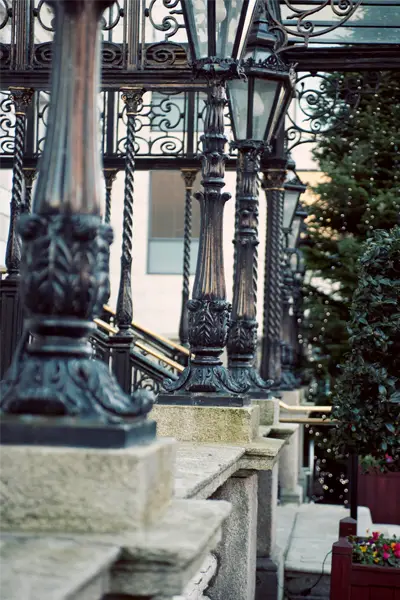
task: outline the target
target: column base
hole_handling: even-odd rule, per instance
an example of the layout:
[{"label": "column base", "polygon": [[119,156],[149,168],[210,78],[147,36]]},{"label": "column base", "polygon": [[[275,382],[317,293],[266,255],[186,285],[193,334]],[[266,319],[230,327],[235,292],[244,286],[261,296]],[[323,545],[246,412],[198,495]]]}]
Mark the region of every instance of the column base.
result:
[{"label": "column base", "polygon": [[1,444],[6,445],[43,446],[60,446],[86,448],[127,448],[134,445],[150,443],[156,436],[156,423],[150,419],[138,418],[133,422],[115,423],[105,424],[86,422],[81,419],[27,416],[12,416],[2,416],[0,423],[0,436]]},{"label": "column base", "polygon": [[154,404],[152,415],[157,424],[158,436],[173,437],[182,442],[227,443],[242,445],[253,441],[259,436],[259,408],[255,406],[230,407],[224,406],[207,406]]},{"label": "column base", "polygon": [[222,393],[213,394],[209,393],[202,394],[200,393],[178,393],[174,394],[162,393],[157,396],[157,404],[162,405],[196,406],[211,407],[242,407],[250,405],[250,400],[247,396],[241,395],[230,395]]}]

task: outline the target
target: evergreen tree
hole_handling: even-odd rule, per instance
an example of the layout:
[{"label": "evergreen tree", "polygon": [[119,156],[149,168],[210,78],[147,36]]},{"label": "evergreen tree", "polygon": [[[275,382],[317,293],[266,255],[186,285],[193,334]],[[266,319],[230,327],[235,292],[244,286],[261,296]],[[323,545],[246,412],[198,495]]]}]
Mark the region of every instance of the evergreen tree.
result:
[{"label": "evergreen tree", "polygon": [[[337,366],[348,351],[348,336],[347,325],[351,300],[357,285],[356,266],[363,242],[377,229],[389,230],[397,223],[400,203],[400,73],[381,73],[377,88],[370,93],[362,93],[360,101],[354,110],[344,111],[349,79],[342,75],[339,80],[342,91],[342,103],[330,119],[328,132],[320,137],[314,154],[322,172],[326,174],[326,180],[314,188],[318,198],[310,208],[307,239],[304,251],[307,268],[314,275],[305,288],[305,315],[303,335],[305,341],[311,347],[315,374],[320,381],[326,376],[331,383],[337,374]],[[351,75],[351,81],[355,88],[363,87],[364,75]],[[328,96],[336,93],[338,75],[331,75],[332,89],[327,89]],[[324,396],[326,388],[320,386],[317,401],[326,403]]]}]

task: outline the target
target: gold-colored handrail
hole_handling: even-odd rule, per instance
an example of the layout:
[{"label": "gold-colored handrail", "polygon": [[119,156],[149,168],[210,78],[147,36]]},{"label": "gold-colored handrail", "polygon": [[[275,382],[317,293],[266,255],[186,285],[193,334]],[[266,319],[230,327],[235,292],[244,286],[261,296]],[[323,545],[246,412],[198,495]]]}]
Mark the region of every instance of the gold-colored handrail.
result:
[{"label": "gold-colored handrail", "polygon": [[183,372],[184,368],[182,365],[172,360],[153,349],[148,347],[140,341],[136,341],[135,346],[145,351],[154,357],[164,362],[170,366],[174,368],[179,372]]},{"label": "gold-colored handrail", "polygon": [[[153,349],[147,346],[137,339],[134,343],[135,347],[139,348],[155,358],[162,361],[179,372],[183,372],[184,367],[178,363],[172,360]],[[118,329],[107,323],[101,319],[97,318],[93,320],[98,326],[106,331],[110,334],[114,335],[118,333]]]},{"label": "gold-colored handrail", "polygon": [[289,412],[313,412],[332,413],[332,406],[321,406],[311,405],[313,406],[304,405],[292,406],[287,404],[280,400],[278,405],[285,410]]},{"label": "gold-colored handrail", "polygon": [[1,265],[0,266],[0,273],[3,274],[7,273],[7,268],[5,266]]},{"label": "gold-colored handrail", "polygon": [[[170,346],[180,352],[190,357],[190,351],[183,346],[174,342],[169,339],[146,328],[133,321],[132,322],[132,326],[140,331],[153,337]],[[115,317],[115,312],[108,305],[104,305],[103,307],[105,311],[109,313]]]},{"label": "gold-colored handrail", "polygon": [[332,425],[338,422],[338,420],[334,419],[312,418],[313,417],[308,418],[304,417],[292,418],[288,418],[280,417],[279,422],[282,423],[305,424],[324,425],[328,425],[326,426]]}]

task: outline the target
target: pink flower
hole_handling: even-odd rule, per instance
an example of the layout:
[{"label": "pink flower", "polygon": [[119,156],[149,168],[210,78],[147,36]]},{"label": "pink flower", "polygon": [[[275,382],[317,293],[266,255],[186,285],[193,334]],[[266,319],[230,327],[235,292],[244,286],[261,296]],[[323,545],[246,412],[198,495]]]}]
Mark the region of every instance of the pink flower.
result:
[{"label": "pink flower", "polygon": [[392,456],[390,456],[387,452],[385,455],[386,462],[390,464],[391,463],[393,463],[393,459]]},{"label": "pink flower", "polygon": [[400,559],[400,548],[399,550],[395,550],[394,554],[396,558]]},{"label": "pink flower", "polygon": [[375,543],[378,540],[380,533],[375,531],[375,532],[372,533],[372,538]]},{"label": "pink flower", "polygon": [[384,544],[383,546],[383,550],[386,551],[386,552],[390,550],[390,546],[388,544]]},{"label": "pink flower", "polygon": [[391,556],[390,555],[389,553],[385,551],[384,553],[383,551],[383,559],[385,560],[389,560],[387,559]]}]

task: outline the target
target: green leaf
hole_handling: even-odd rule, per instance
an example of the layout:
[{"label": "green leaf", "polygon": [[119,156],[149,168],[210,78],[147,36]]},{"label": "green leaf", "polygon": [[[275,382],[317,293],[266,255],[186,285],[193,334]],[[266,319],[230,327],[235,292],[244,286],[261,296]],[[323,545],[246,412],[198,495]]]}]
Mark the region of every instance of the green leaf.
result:
[{"label": "green leaf", "polygon": [[385,425],[389,432],[394,433],[395,433],[395,429],[393,424],[391,423],[385,423]]}]

